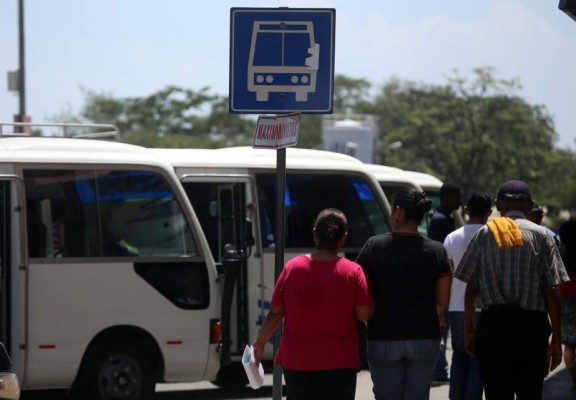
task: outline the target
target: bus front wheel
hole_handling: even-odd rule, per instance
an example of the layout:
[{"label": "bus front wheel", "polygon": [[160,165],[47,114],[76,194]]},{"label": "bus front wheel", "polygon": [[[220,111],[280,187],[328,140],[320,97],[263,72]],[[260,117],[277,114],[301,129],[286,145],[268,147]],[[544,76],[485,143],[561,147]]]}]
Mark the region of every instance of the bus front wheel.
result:
[{"label": "bus front wheel", "polygon": [[73,392],[73,398],[80,398],[86,400],[148,400],[153,399],[155,390],[155,381],[151,361],[146,357],[147,351],[131,343],[103,341],[88,352]]}]

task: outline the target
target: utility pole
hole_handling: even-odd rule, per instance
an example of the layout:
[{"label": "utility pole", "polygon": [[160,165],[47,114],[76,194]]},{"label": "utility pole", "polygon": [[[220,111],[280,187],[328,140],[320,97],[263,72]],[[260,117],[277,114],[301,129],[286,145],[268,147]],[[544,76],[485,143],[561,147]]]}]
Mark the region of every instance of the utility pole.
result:
[{"label": "utility pole", "polygon": [[26,105],[25,68],[25,46],[24,23],[24,0],[18,0],[19,40],[19,61],[18,80],[19,102],[19,112],[17,122],[25,122],[26,110]]}]

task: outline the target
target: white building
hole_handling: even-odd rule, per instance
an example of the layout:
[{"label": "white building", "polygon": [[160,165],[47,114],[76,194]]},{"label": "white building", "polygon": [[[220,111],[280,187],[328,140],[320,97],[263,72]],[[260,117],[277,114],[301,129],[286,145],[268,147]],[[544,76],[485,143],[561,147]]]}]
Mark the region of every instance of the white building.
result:
[{"label": "white building", "polygon": [[377,132],[377,126],[374,117],[369,115],[328,115],[323,119],[322,126],[322,137],[324,149],[330,151],[346,154],[354,157],[365,163],[375,163],[375,151]]}]

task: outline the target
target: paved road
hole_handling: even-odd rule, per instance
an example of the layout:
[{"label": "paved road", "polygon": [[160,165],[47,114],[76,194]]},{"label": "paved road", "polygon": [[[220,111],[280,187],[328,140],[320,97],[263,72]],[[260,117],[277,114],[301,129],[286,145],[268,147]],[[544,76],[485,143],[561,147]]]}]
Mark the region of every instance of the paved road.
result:
[{"label": "paved road", "polygon": [[[271,374],[266,374],[264,386],[258,390],[254,390],[248,387],[232,392],[225,392],[209,382],[202,382],[190,384],[165,384],[157,385],[155,400],[229,400],[238,399],[253,400],[272,399],[273,395],[272,385],[273,381]],[[563,364],[546,379],[544,386],[543,400],[576,400],[576,390],[571,390],[571,383],[567,372]],[[373,400],[372,385],[368,371],[362,371],[358,374],[356,400]],[[20,400],[64,400],[65,396],[63,391],[40,391],[25,393]],[[432,386],[430,400],[448,400],[448,391],[449,385]],[[449,361],[451,357],[451,349],[447,348],[447,354]]]},{"label": "paved road", "polygon": [[[256,390],[248,389],[233,393],[224,393],[214,386],[208,383],[203,383],[193,384],[197,387],[191,390],[177,385],[158,385],[156,400],[181,400],[214,399],[226,400],[231,399],[242,399],[251,400],[272,399],[272,375],[266,375],[264,388]],[[558,370],[553,372],[546,380],[544,386],[543,400],[576,400],[576,390],[571,390],[571,386],[568,373],[562,365]],[[361,371],[358,376],[356,396],[356,400],[374,400],[371,389],[372,385],[368,371]],[[431,393],[430,400],[444,400],[448,399],[448,384],[437,386],[431,388]],[[177,392],[173,392],[174,389],[182,390]]]},{"label": "paved road", "polygon": [[[191,384],[168,384],[158,385],[155,400],[227,400],[238,399],[253,400],[272,399],[273,394],[272,385],[272,375],[266,375],[264,386],[257,390],[247,388],[233,392],[225,392],[208,382],[203,382]],[[571,390],[567,371],[562,366],[561,369],[552,374],[545,382],[543,400],[576,400],[576,390]],[[358,374],[356,400],[373,400],[370,377],[368,371],[363,371]],[[21,400],[65,400],[63,391],[39,391],[25,394]],[[430,400],[448,400],[448,384],[432,387]]]}]

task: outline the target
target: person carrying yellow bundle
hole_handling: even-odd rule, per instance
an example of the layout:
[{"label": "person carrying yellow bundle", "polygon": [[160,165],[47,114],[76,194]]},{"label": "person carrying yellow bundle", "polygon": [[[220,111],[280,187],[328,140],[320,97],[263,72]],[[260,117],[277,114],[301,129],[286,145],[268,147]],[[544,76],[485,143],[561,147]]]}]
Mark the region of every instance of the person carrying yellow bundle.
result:
[{"label": "person carrying yellow bundle", "polygon": [[499,249],[508,249],[517,246],[523,246],[522,234],[516,223],[511,218],[505,217],[498,217],[487,223],[488,227],[493,235]]},{"label": "person carrying yellow bundle", "polygon": [[[478,230],[467,247],[454,276],[467,284],[465,295],[465,345],[468,352],[476,356],[485,387],[486,400],[501,399],[541,399],[544,377],[562,362],[562,338],[560,316],[560,302],[556,287],[569,279],[553,237],[545,228],[530,221],[526,217],[533,205],[530,189],[525,182],[514,180],[505,182],[500,186],[495,204],[503,218]],[[476,327],[474,321],[475,307],[481,308],[481,314]]]}]

